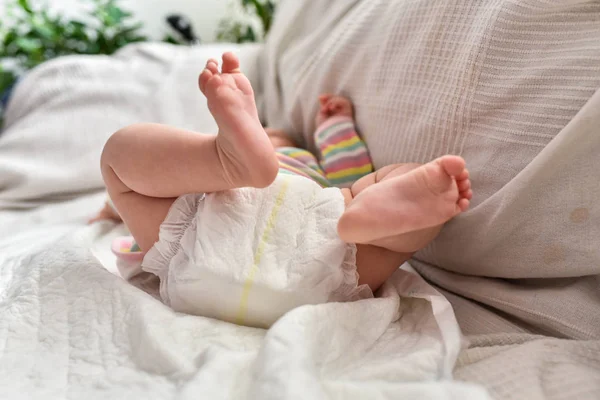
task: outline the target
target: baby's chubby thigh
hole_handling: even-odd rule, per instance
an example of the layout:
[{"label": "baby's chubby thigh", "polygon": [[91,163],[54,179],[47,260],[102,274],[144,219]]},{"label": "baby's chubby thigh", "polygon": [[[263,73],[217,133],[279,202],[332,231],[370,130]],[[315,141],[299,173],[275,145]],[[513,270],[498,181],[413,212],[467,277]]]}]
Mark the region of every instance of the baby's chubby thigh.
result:
[{"label": "baby's chubby thigh", "polygon": [[289,310],[302,305],[360,298],[355,263],[356,248],[341,241],[337,234],[337,222],[345,209],[343,192],[334,188],[324,189],[311,180],[297,176],[280,174],[272,185],[264,189],[244,188],[207,195],[199,204],[195,219],[195,229],[187,232],[182,239],[181,254],[173,257],[168,275],[168,303],[176,310],[220,319],[246,325],[268,327]]}]

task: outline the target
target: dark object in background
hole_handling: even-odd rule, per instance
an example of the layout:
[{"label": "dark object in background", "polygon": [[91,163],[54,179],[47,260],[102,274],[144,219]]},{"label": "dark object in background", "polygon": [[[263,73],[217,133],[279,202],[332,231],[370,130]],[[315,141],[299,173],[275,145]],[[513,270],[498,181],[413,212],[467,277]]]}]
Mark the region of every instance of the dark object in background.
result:
[{"label": "dark object in background", "polygon": [[2,134],[3,128],[3,119],[4,111],[5,111],[8,104],[9,99],[15,86],[18,81],[19,80],[16,80],[2,92],[0,92],[0,135]]},{"label": "dark object in background", "polygon": [[194,33],[192,25],[190,21],[185,17],[176,13],[171,15],[167,16],[166,20],[169,25],[172,29],[176,31],[187,44],[200,44],[200,38]]},{"label": "dark object in background", "polygon": [[16,85],[17,81],[14,81],[6,90],[1,93],[0,94],[0,110],[4,109],[7,106],[9,98],[12,92],[12,90]]}]

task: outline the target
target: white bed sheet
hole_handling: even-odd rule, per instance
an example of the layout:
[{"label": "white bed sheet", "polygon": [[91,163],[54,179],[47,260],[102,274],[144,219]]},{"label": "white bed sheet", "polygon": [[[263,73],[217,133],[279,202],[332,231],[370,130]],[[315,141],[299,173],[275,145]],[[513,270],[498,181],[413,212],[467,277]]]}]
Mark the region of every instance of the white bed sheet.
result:
[{"label": "white bed sheet", "polygon": [[451,381],[451,372],[461,345],[461,338],[449,304],[418,276],[406,271],[399,271],[382,292],[381,298],[348,304],[328,304],[298,308],[287,314],[268,331],[244,327],[205,318],[174,313],[152,295],[157,281],[148,278],[134,286],[112,273],[110,257],[103,258],[106,270],[94,255],[110,253],[107,245],[113,237],[123,233],[123,227],[108,223],[86,226],[85,221],[103,201],[103,194],[95,194],[60,204],[48,205],[36,210],[0,213],[0,224],[11,223],[14,234],[3,230],[0,241],[0,394],[6,399],[137,398],[161,399],[172,398],[251,399],[313,398],[486,398],[485,392],[474,386]]}]

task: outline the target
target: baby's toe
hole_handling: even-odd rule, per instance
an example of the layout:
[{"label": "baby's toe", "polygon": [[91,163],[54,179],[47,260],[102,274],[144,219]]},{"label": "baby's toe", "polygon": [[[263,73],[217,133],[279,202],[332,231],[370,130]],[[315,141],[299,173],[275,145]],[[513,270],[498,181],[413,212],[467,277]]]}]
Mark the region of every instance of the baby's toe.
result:
[{"label": "baby's toe", "polygon": [[456,180],[458,181],[465,180],[469,178],[469,173],[468,169],[465,168],[462,172],[455,177]]},{"label": "baby's toe", "polygon": [[205,95],[208,97],[213,97],[215,96],[218,89],[222,86],[223,82],[223,81],[220,75],[214,75],[207,81],[205,89]]},{"label": "baby's toe", "polygon": [[225,73],[239,73],[240,71],[240,65],[238,57],[233,53],[231,52],[225,52],[222,57],[223,61],[222,72]]},{"label": "baby's toe", "polygon": [[202,93],[205,93],[207,82],[213,77],[213,73],[208,69],[204,69],[201,74],[200,74],[198,79],[199,87]]},{"label": "baby's toe", "polygon": [[458,190],[461,192],[465,191],[471,188],[471,183],[469,179],[464,179],[466,180],[458,180],[457,183]]},{"label": "baby's toe", "polygon": [[216,74],[220,73],[219,72],[218,65],[218,61],[212,58],[208,60],[206,64],[206,69],[208,69],[211,73]]},{"label": "baby's toe", "polygon": [[456,177],[460,175],[464,172],[465,166],[465,160],[458,156],[446,155],[436,160],[443,168],[447,174],[451,176]]},{"label": "baby's toe", "polygon": [[466,199],[471,200],[473,196],[473,193],[471,189],[467,189],[467,190],[459,192],[459,199]]},{"label": "baby's toe", "polygon": [[460,210],[462,212],[466,211],[469,207],[470,205],[470,201],[468,200],[469,199],[463,198],[458,201],[457,206]]}]

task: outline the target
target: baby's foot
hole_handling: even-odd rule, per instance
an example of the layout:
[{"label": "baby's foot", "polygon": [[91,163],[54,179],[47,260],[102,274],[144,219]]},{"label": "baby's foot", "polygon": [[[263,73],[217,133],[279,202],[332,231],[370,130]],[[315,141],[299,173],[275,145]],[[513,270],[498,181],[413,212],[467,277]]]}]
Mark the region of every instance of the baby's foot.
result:
[{"label": "baby's foot", "polygon": [[320,108],[315,120],[316,126],[319,126],[329,118],[336,116],[345,116],[351,118],[354,116],[353,107],[351,101],[345,97],[328,94],[319,95],[319,102]]},{"label": "baby's foot", "polygon": [[222,55],[223,63],[220,73],[217,60],[212,59],[208,61],[205,68],[199,77],[199,85],[202,92],[207,98],[209,110],[215,119],[219,128],[216,144],[226,177],[234,187],[250,186],[257,187],[265,187],[272,183],[278,171],[278,162],[270,141],[259,120],[252,87],[248,79],[240,71],[238,58],[232,53],[226,53]]},{"label": "baby's foot", "polygon": [[465,167],[465,161],[459,156],[444,156],[402,175],[383,180],[367,188],[358,194],[350,203],[339,221],[338,228],[339,235],[344,241],[354,243],[371,243],[378,240],[428,228],[442,224],[468,208],[472,195],[468,171]]}]

